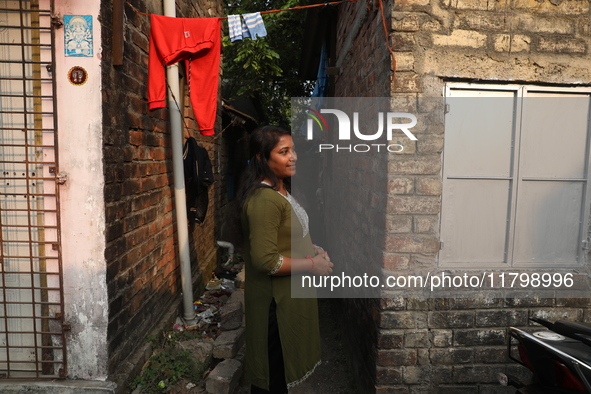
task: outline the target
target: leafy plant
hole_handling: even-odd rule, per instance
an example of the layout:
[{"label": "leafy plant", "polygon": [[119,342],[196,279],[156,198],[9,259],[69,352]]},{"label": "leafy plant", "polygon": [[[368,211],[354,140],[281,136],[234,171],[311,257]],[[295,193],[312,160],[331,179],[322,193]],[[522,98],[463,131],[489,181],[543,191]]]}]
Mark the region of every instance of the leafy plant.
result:
[{"label": "leafy plant", "polygon": [[[225,34],[224,41],[223,67],[224,71],[224,97],[231,100],[248,98],[252,100],[259,113],[259,122],[289,126],[291,97],[309,96],[313,88],[312,83],[301,78],[299,74],[299,59],[301,50],[306,12],[299,10],[267,14],[263,17],[268,36],[254,40],[248,38],[232,43]],[[283,9],[305,4],[305,0],[226,0],[226,14],[241,14],[260,11]]]},{"label": "leafy plant", "polygon": [[188,350],[181,350],[176,347],[176,341],[183,337],[182,333],[173,332],[174,337],[170,337],[165,332],[164,339],[153,336],[149,337],[149,341],[162,346],[161,349],[157,350],[150,358],[141,375],[133,381],[132,386],[134,388],[140,386],[140,393],[153,394],[160,394],[170,392],[172,386],[184,377],[192,382],[198,382],[202,377],[207,367],[204,363],[196,363]]}]

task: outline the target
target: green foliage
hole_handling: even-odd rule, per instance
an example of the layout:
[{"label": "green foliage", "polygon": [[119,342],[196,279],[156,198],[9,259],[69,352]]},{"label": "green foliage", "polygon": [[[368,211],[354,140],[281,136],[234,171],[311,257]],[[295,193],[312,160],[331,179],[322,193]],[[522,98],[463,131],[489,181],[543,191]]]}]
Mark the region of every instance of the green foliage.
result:
[{"label": "green foliage", "polygon": [[134,387],[140,386],[141,393],[153,394],[169,392],[171,387],[182,378],[186,378],[193,382],[200,380],[204,371],[204,367],[202,363],[198,367],[188,351],[180,351],[174,347],[168,347],[158,352],[151,357],[149,361],[149,365],[144,369],[141,375],[134,382]]},{"label": "green foliage", "polygon": [[172,386],[184,377],[192,382],[197,382],[202,378],[207,366],[202,363],[197,364],[187,350],[181,351],[175,346],[177,341],[191,339],[197,334],[184,332],[170,332],[168,333],[163,333],[162,337],[150,336],[148,341],[153,343],[155,347],[160,347],[150,358],[141,375],[134,380],[131,386],[134,388],[140,386],[140,393],[151,394],[160,394],[170,392]]},{"label": "green foliage", "polygon": [[[223,68],[224,72],[224,98],[232,100],[250,98],[258,109],[261,123],[279,124],[289,126],[291,97],[309,96],[314,86],[299,76],[300,58],[306,12],[302,10],[263,14],[267,36],[256,40],[248,39],[231,43],[226,33],[224,39]],[[266,1],[248,0],[237,0],[226,4],[226,14],[240,14],[287,8],[307,4],[305,0],[270,0]]]}]

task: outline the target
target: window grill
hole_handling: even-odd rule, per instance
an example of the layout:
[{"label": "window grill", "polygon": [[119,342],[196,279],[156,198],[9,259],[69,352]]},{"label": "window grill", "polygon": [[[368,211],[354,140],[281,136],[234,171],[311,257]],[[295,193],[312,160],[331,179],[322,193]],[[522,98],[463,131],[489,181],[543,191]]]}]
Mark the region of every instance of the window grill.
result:
[{"label": "window grill", "polygon": [[65,378],[67,365],[64,330],[68,328],[64,321],[63,288],[59,217],[59,191],[57,185],[57,144],[55,79],[52,73],[54,66],[54,35],[52,25],[53,0],[0,0],[0,378],[36,379],[45,378]]}]

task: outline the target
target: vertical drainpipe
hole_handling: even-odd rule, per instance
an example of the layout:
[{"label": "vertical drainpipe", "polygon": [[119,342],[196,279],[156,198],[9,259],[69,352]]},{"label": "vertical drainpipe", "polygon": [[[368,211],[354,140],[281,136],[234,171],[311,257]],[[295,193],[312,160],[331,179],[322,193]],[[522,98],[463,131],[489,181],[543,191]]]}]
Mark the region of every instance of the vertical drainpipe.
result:
[{"label": "vertical drainpipe", "polygon": [[[179,80],[178,63],[167,67],[167,82],[170,88],[168,92],[168,106],[170,115],[172,147],[174,184],[174,193],[179,251],[181,277],[183,300],[183,317],[187,325],[192,325],[195,315],[193,304],[193,296],[192,281],[187,218],[183,160],[183,143],[182,120],[180,110],[180,101],[177,105],[174,98],[181,101]],[[163,0],[164,16],[176,17],[176,8],[175,0]]]}]

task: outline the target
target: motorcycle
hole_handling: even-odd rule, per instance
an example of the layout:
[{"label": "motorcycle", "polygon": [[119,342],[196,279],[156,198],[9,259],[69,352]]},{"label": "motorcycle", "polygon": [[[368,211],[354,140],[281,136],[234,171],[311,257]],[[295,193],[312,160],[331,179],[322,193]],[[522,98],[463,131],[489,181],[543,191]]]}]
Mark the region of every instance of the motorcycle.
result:
[{"label": "motorcycle", "polygon": [[499,382],[505,386],[511,386],[517,389],[516,394],[570,394],[591,393],[591,324],[560,320],[553,323],[539,318],[531,318],[531,320],[544,326],[547,330],[530,333],[514,327],[509,327],[508,350],[509,358],[526,367],[533,373],[534,380],[533,384],[523,384],[516,377],[499,372]]}]

